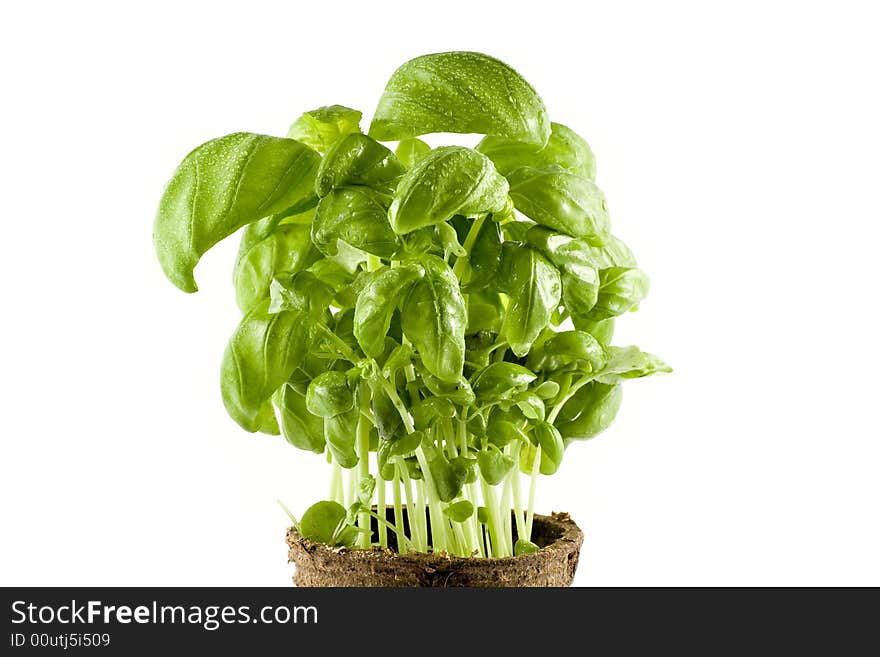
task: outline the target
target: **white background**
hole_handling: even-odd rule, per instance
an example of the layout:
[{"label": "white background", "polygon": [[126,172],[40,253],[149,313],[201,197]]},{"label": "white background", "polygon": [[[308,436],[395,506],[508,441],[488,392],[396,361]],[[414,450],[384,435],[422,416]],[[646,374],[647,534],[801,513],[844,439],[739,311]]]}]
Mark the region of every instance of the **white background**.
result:
[{"label": "white background", "polygon": [[335,102],[363,109],[366,124],[390,73],[407,58],[428,52],[475,48],[515,66],[541,93],[553,118],[583,133],[593,146],[617,233],[633,247],[654,288],[640,311],[620,322],[617,343],[634,343],[669,360],[675,375],[629,383],[619,421],[599,439],[570,449],[559,475],[541,482],[539,509],[569,511],[586,531],[578,585],[880,585],[877,382],[880,141],[877,18],[866,3],[738,3],[410,2],[158,3],[4,3],[0,17],[2,214],[0,360],[2,552],[0,582],[5,585],[287,585],[292,572],[283,541],[285,521],[275,498],[300,511],[326,493],[326,465],[276,438],[245,434],[225,415],[218,389],[219,358],[238,317],[230,281],[236,239],[209,253],[196,273],[201,292],[186,296],[164,279],[152,251],[152,219],[164,183],[187,151],[209,138],[240,130],[282,135],[301,111]]}]

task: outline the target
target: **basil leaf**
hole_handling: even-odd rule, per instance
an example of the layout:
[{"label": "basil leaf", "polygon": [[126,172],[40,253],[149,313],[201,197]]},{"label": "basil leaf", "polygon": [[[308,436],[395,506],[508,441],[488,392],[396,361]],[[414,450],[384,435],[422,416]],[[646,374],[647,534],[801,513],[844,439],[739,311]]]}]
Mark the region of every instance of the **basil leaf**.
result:
[{"label": "basil leaf", "polygon": [[259,429],[264,419],[261,415],[267,401],[278,388],[288,380],[303,360],[309,348],[309,323],[307,313],[300,311],[284,311],[273,314],[268,313],[267,302],[263,302],[245,316],[232,336],[224,354],[221,369],[221,388],[224,404],[231,417],[247,431],[254,432]]},{"label": "basil leaf", "polygon": [[280,272],[294,273],[312,264],[320,255],[310,241],[310,227],[306,224],[284,224],[279,226],[265,238],[255,243],[240,256],[235,267],[233,277],[237,303],[242,312],[246,312],[269,296],[269,290],[273,277]]},{"label": "basil leaf", "polygon": [[308,388],[305,399],[307,409],[314,415],[324,418],[330,418],[352,409],[354,405],[354,396],[348,385],[347,377],[340,371],[328,371],[322,373],[312,380]]},{"label": "basil leaf", "polygon": [[495,362],[480,371],[472,378],[471,385],[478,402],[485,403],[507,399],[517,392],[523,391],[529,384],[537,378],[535,374],[525,367],[514,363],[504,362]]},{"label": "basil leaf", "polygon": [[312,240],[317,248],[327,256],[335,256],[339,252],[337,240],[341,240],[359,250],[381,257],[390,258],[397,252],[401,245],[399,238],[391,228],[387,216],[386,208],[381,194],[370,188],[353,186],[335,189],[322,199],[317,207],[311,233]]},{"label": "basil leaf", "polygon": [[385,339],[390,325],[392,314],[415,282],[423,276],[426,271],[419,265],[412,263],[398,267],[381,269],[370,276],[367,283],[358,295],[354,315],[354,335],[366,355],[375,358],[384,351]]},{"label": "basil leaf", "polygon": [[398,159],[407,169],[411,168],[421,160],[426,155],[431,151],[431,147],[422,140],[414,138],[401,140],[395,152]]},{"label": "basil leaf", "polygon": [[533,343],[545,327],[549,324],[552,314],[559,304],[561,293],[561,285],[559,273],[550,262],[534,249],[505,242],[502,254],[502,259],[499,277],[502,289],[510,298],[502,329],[502,334],[516,356],[521,357],[527,355]]},{"label": "basil leaf", "polygon": [[594,322],[577,316],[573,316],[573,323],[576,329],[590,333],[599,343],[605,347],[609,346],[613,337],[615,325],[614,318]]},{"label": "basil leaf", "polygon": [[482,292],[471,292],[467,298],[468,315],[467,334],[471,335],[481,332],[500,333],[504,314],[504,307],[499,294],[495,292],[484,291]]},{"label": "basil leaf", "polygon": [[303,515],[300,521],[299,532],[305,538],[314,542],[334,546],[335,542],[337,529],[344,523],[347,514],[345,508],[337,502],[331,501],[320,501],[311,506]]},{"label": "basil leaf", "polygon": [[649,287],[649,280],[646,274],[640,270],[620,267],[613,267],[599,271],[600,282],[596,304],[586,316],[593,321],[599,321],[615,317],[635,309],[638,305],[647,295]]},{"label": "basil leaf", "polygon": [[614,384],[626,379],[640,378],[656,374],[672,372],[672,368],[655,355],[641,351],[636,346],[618,347],[612,347],[607,348],[607,361],[596,377],[597,382],[608,384]]},{"label": "basil leaf", "polygon": [[203,254],[215,244],[245,225],[283,211],[304,210],[315,203],[313,188],[319,157],[314,151],[297,141],[247,133],[236,133],[204,143],[187,155],[166,186],[156,217],[153,234],[156,251],[164,273],[180,290],[193,293],[198,289],[193,276],[193,270]]},{"label": "basil leaf", "polygon": [[502,481],[512,469],[516,463],[511,458],[502,453],[498,447],[493,444],[489,444],[486,449],[480,451],[477,455],[478,467],[483,478],[489,485],[496,485]]},{"label": "basil leaf", "polygon": [[420,228],[445,222],[456,215],[477,216],[502,210],[506,202],[508,191],[508,181],[497,172],[489,159],[474,150],[458,146],[448,146],[432,150],[401,178],[390,206],[388,214],[393,230],[399,234],[405,234]]},{"label": "basil leaf", "polygon": [[557,333],[538,348],[533,348],[528,357],[527,364],[530,369],[540,372],[549,371],[558,371],[573,365],[578,371],[591,372],[598,372],[606,363],[605,352],[602,346],[591,334],[582,331],[574,330]]},{"label": "basil leaf", "polygon": [[[555,423],[565,441],[590,439],[607,429],[613,422],[618,412],[622,399],[622,386],[618,384],[612,385],[603,384],[593,381],[582,387],[567,401]],[[563,419],[564,415],[571,419]]]},{"label": "basil leaf", "polygon": [[326,152],[335,141],[346,134],[361,132],[359,124],[363,114],[359,111],[339,105],[321,107],[304,113],[291,125],[288,131],[288,138],[297,140],[317,151],[322,153]]},{"label": "basil leaf", "polygon": [[358,421],[360,416],[358,408],[354,406],[349,410],[331,417],[324,417],[324,433],[327,446],[335,460],[344,468],[351,468],[357,465],[359,459],[355,450],[355,445]]},{"label": "basil leaf", "polygon": [[444,514],[452,520],[452,521],[460,523],[469,519],[474,513],[475,509],[472,502],[465,500],[461,500],[461,501],[451,504],[444,509]]},{"label": "basil leaf", "polygon": [[596,169],[595,158],[589,144],[575,132],[562,124],[551,123],[551,134],[546,144],[542,147],[537,144],[490,136],[484,138],[475,149],[490,157],[499,172],[506,176],[519,167],[526,166],[541,168],[555,164],[595,181]]},{"label": "basil leaf", "polygon": [[600,246],[604,244],[609,232],[610,225],[604,195],[590,179],[562,168],[556,164],[542,168],[522,167],[508,175],[511,197],[517,210],[536,222],[572,236],[585,239],[589,244]]},{"label": "basil leaf", "polygon": [[403,332],[415,347],[425,368],[440,380],[447,382],[456,382],[461,378],[464,361],[465,345],[464,337],[467,320],[467,312],[456,276],[445,262],[435,256],[427,256],[422,260],[426,274],[414,283],[402,306],[401,319]]},{"label": "basil leaf", "polygon": [[498,60],[483,54],[470,52],[445,52],[418,57],[405,63],[393,73],[378,104],[370,129],[370,135],[380,140],[399,140],[436,132],[473,133],[501,136],[542,145],[549,139],[550,125],[545,106],[533,88],[512,68]]},{"label": "basil leaf", "polygon": [[322,160],[316,176],[315,189],[318,196],[324,197],[333,189],[348,185],[367,185],[381,190],[404,173],[405,167],[388,148],[365,135],[358,133],[352,133],[341,138],[329,149]]},{"label": "basil leaf", "polygon": [[306,406],[305,396],[297,392],[294,387],[285,383],[275,394],[275,400],[280,414],[280,428],[287,442],[300,449],[317,453],[323,453],[325,448],[324,430],[322,418],[311,413]]},{"label": "basil leaf", "polygon": [[462,288],[468,293],[486,288],[497,272],[500,263],[502,248],[500,225],[494,221],[484,221],[470,251],[469,258],[470,274]]}]

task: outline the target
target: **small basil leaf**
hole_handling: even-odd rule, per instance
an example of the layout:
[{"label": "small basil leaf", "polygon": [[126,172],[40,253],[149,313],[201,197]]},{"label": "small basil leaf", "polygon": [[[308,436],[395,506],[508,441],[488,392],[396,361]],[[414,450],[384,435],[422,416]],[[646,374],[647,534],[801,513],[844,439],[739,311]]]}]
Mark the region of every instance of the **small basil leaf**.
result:
[{"label": "small basil leaf", "polygon": [[559,384],[554,381],[547,380],[549,381],[545,381],[535,388],[535,394],[540,398],[546,400],[552,399],[556,397],[560,390]]},{"label": "small basil leaf", "polygon": [[358,342],[366,355],[375,358],[383,352],[393,312],[408,293],[410,289],[424,274],[424,269],[415,263],[392,268],[384,268],[372,274],[357,297],[354,318],[354,332]]},{"label": "small basil leaf", "polygon": [[421,377],[421,381],[432,395],[446,398],[456,404],[466,406],[472,404],[476,399],[467,379],[462,377],[455,381],[445,381],[440,379],[429,372],[420,360],[414,363]]},{"label": "small basil leaf", "polygon": [[334,291],[330,286],[319,280],[311,271],[302,271],[291,274],[285,272],[273,278],[269,286],[269,303],[268,312],[275,313],[284,310],[306,310],[312,318],[318,319],[334,299]]},{"label": "small basil leaf", "polygon": [[351,133],[339,139],[330,148],[322,160],[316,176],[315,189],[318,196],[323,197],[333,189],[347,185],[366,185],[379,189],[383,189],[405,172],[405,167],[388,148],[365,135],[358,133]]},{"label": "small basil leaf", "polygon": [[247,431],[256,432],[262,424],[260,415],[267,401],[278,388],[288,380],[303,360],[309,348],[309,323],[307,313],[300,311],[284,311],[273,314],[268,313],[267,301],[253,309],[244,317],[231,338],[224,354],[221,369],[221,388],[224,404],[231,417]]},{"label": "small basil leaf", "polygon": [[204,143],[187,155],[166,186],[155,220],[153,237],[157,254],[164,273],[180,290],[193,293],[198,289],[193,276],[193,270],[203,254],[214,245],[240,228],[270,215],[295,209],[303,212],[316,202],[313,187],[319,159],[315,152],[298,141],[248,133],[236,133]]},{"label": "small basil leaf", "polygon": [[422,442],[425,434],[421,431],[415,431],[412,433],[406,434],[393,442],[391,448],[391,454],[395,456],[408,457],[412,455]]},{"label": "small basil leaf", "polygon": [[487,483],[491,485],[495,485],[501,482],[513,468],[515,463],[511,458],[503,454],[496,445],[490,444],[486,449],[478,453],[477,458],[480,473]]},{"label": "small basil leaf", "polygon": [[511,196],[517,210],[536,222],[569,235],[585,239],[588,243],[599,246],[603,245],[609,234],[610,225],[604,195],[590,179],[557,166],[553,165],[544,168],[522,167],[509,174]]},{"label": "small basil leaf", "polygon": [[324,434],[327,445],[334,459],[344,468],[353,468],[359,460],[355,450],[355,444],[358,420],[360,416],[358,408],[354,406],[349,410],[334,416],[324,418]]},{"label": "small basil leaf", "polygon": [[517,392],[524,390],[533,381],[537,378],[533,372],[518,364],[506,362],[495,362],[477,373],[472,379],[472,388],[478,402],[483,404],[509,398]]},{"label": "small basil leaf", "polygon": [[534,543],[524,538],[519,538],[514,545],[514,555],[517,556],[534,553],[539,551],[540,547]]},{"label": "small basil leaf", "polygon": [[492,136],[486,137],[479,143],[476,149],[489,157],[495,165],[497,170],[505,176],[521,166],[531,166],[540,168],[555,164],[595,181],[596,164],[594,155],[588,143],[574,131],[561,124],[551,122],[551,135],[543,148],[535,144]]},{"label": "small basil leaf", "polygon": [[655,355],[641,351],[636,346],[618,347],[612,347],[607,348],[607,362],[597,375],[595,380],[607,384],[614,384],[626,379],[640,378],[656,374],[672,372],[672,368]]},{"label": "small basil leaf", "polygon": [[[565,441],[591,439],[609,427],[617,415],[622,399],[622,386],[602,384],[594,381],[582,387],[568,400],[563,408],[565,412],[560,414],[555,423]],[[572,418],[568,420],[562,420],[563,414]]]},{"label": "small basil leaf", "polygon": [[280,272],[296,272],[313,263],[320,255],[310,242],[310,226],[298,224],[286,224],[279,226],[264,239],[257,242],[239,258],[234,271],[234,284],[237,302],[242,312],[246,312],[269,296],[269,287],[274,276]]},{"label": "small basil leaf", "polygon": [[280,388],[275,397],[280,417],[280,427],[287,442],[297,448],[323,454],[325,447],[324,431],[322,418],[311,413],[307,408],[304,395],[297,392],[292,385],[285,384]]},{"label": "small basil leaf", "polygon": [[615,320],[614,318],[598,321],[591,321],[585,318],[573,316],[573,323],[576,329],[590,333],[601,344],[605,347],[609,346],[614,334]]},{"label": "small basil leaf", "polygon": [[383,440],[393,440],[402,432],[402,420],[400,415],[390,398],[379,385],[373,391],[371,402],[371,408],[375,424],[379,437]]},{"label": "small basil leaf", "polygon": [[454,417],[455,413],[455,409],[451,401],[445,398],[439,397],[429,397],[414,404],[412,408],[412,414],[415,427],[420,430],[427,430],[437,419],[448,419]]},{"label": "small basil leaf", "polygon": [[431,147],[422,140],[415,138],[401,139],[395,152],[398,159],[407,169],[411,168],[421,160],[426,155],[431,151]]},{"label": "small basil leaf", "polygon": [[388,214],[393,230],[398,234],[405,234],[420,228],[446,222],[456,215],[475,216],[499,211],[505,206],[508,192],[508,182],[494,168],[490,160],[474,150],[458,146],[446,146],[431,151],[401,178],[390,206]]},{"label": "small basil leaf", "polygon": [[472,52],[447,52],[421,56],[407,62],[397,69],[391,77],[379,102],[370,129],[370,134],[377,139],[387,141],[404,139],[435,132],[471,133],[502,136],[543,145],[549,138],[550,124],[544,104],[533,88],[515,71],[505,63],[483,54]]},{"label": "small basil leaf", "polygon": [[319,375],[310,383],[306,396],[306,406],[310,412],[325,419],[330,418],[350,410],[354,404],[354,397],[346,377],[342,372],[334,371],[328,371]]},{"label": "small basil leaf", "polygon": [[[535,425],[533,436],[537,443],[541,448],[541,460],[539,468],[541,474],[552,475],[557,471],[564,455],[565,445],[559,430],[553,424],[542,422]],[[529,445],[524,445],[521,452],[531,452],[530,448],[535,449]]]},{"label": "small basil leaf", "polygon": [[438,496],[442,502],[449,502],[459,495],[473,465],[470,459],[459,457],[448,460],[442,452],[437,452],[428,464]]},{"label": "small basil leaf", "polygon": [[468,293],[483,289],[491,282],[499,267],[502,252],[501,231],[498,223],[491,221],[484,221],[470,251],[469,258],[470,273],[463,288]]},{"label": "small basil leaf", "polygon": [[322,501],[316,503],[306,510],[301,519],[299,525],[300,534],[305,538],[314,542],[335,546],[336,531],[346,518],[346,509],[335,501]]},{"label": "small basil leaf", "polygon": [[514,354],[519,357],[527,355],[533,343],[542,331],[549,323],[553,313],[559,305],[561,293],[561,283],[559,273],[548,260],[532,248],[504,243],[499,279],[504,282],[502,291],[507,293],[510,298],[502,329],[502,333]]},{"label": "small basil leaf", "polygon": [[513,398],[517,406],[521,411],[529,420],[538,421],[544,421],[546,414],[546,408],[541,398],[534,392],[526,391]]},{"label": "small basil leaf", "polygon": [[455,522],[463,522],[469,519],[474,514],[475,509],[471,501],[463,500],[449,505],[444,510],[445,515]]},{"label": "small basil leaf", "polygon": [[469,293],[467,298],[468,314],[467,334],[472,335],[482,331],[492,333],[500,332],[504,314],[504,307],[500,295],[496,292],[483,291]]},{"label": "small basil leaf", "polygon": [[423,260],[425,275],[414,283],[402,306],[401,319],[403,332],[414,345],[425,368],[432,374],[443,381],[456,382],[461,378],[464,361],[465,347],[464,337],[467,321],[467,312],[457,279],[452,271],[444,261],[434,256],[426,256]]},{"label": "small basil leaf", "polygon": [[649,289],[649,278],[640,270],[617,267],[600,270],[599,275],[599,284],[598,297],[595,305],[586,316],[594,322],[616,317],[636,308],[641,301],[646,297]]},{"label": "small basil leaf", "polygon": [[338,105],[321,107],[304,113],[291,125],[288,131],[288,137],[299,141],[322,153],[326,152],[341,136],[361,131],[359,124],[363,114],[359,111]]},{"label": "small basil leaf", "polygon": [[558,333],[544,342],[540,349],[532,351],[528,356],[527,365],[535,371],[557,371],[573,365],[576,370],[588,372],[595,372],[601,369],[605,363],[605,353],[601,344],[590,334],[582,331],[574,330]]},{"label": "small basil leaf", "polygon": [[397,252],[401,245],[399,238],[391,229],[382,195],[374,190],[366,187],[352,187],[334,189],[320,201],[316,210],[311,235],[315,246],[324,254],[330,256],[337,255],[338,249],[337,240],[341,240],[355,248],[380,257],[390,258]]}]

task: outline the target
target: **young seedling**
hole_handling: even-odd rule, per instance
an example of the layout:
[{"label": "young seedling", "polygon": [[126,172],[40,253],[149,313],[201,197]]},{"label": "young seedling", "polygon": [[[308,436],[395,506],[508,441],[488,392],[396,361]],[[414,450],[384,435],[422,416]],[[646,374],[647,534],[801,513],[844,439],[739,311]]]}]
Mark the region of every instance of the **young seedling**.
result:
[{"label": "young seedling", "polygon": [[[671,371],[660,359],[635,347],[611,346],[615,318],[639,307],[649,282],[627,247],[611,233],[606,199],[595,183],[595,159],[587,142],[567,126],[550,122],[544,104],[532,87],[508,65],[480,53],[452,52],[417,57],[392,75],[366,134],[361,132],[359,111],[336,105],[304,113],[283,138],[238,132],[203,144],[187,155],[164,190],[155,224],[155,245],[164,273],[182,291],[196,292],[193,270],[207,249],[240,230],[241,247],[234,271],[235,296],[243,316],[222,358],[221,391],[228,413],[244,430],[284,436],[295,448],[324,455],[330,466],[330,496],[291,521],[304,537],[333,546],[388,547],[390,535],[398,549],[491,557],[525,554],[539,549],[531,540],[538,477],[556,473],[569,446],[605,431],[617,415],[624,380]],[[485,134],[477,146],[431,147],[418,137],[434,132]],[[381,142],[398,142],[394,152]]]}]

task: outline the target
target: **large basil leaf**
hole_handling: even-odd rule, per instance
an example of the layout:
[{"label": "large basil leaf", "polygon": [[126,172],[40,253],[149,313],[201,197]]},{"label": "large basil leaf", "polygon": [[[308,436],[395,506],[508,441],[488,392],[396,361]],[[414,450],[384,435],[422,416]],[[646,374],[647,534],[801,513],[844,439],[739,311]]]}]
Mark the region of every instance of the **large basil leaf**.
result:
[{"label": "large basil leaf", "polygon": [[637,307],[640,302],[646,297],[649,287],[649,280],[646,274],[638,269],[618,267],[613,267],[599,271],[600,284],[597,301],[595,305],[588,314],[588,318],[594,321],[600,321],[621,315]]},{"label": "large basil leaf", "polygon": [[499,272],[499,286],[510,298],[502,329],[502,334],[516,356],[523,357],[528,353],[533,343],[550,321],[552,315],[559,305],[561,293],[560,275],[554,266],[535,249],[506,242],[503,246],[501,266]]},{"label": "large basil leaf", "polygon": [[610,225],[604,196],[597,186],[587,177],[574,173],[556,165],[551,165],[543,168],[521,167],[509,175],[510,195],[517,209],[535,222],[572,236],[585,239],[588,243],[599,246],[603,245],[609,234]]},{"label": "large basil leaf", "polygon": [[416,348],[424,366],[430,373],[442,381],[451,383],[460,381],[464,362],[465,346],[464,336],[467,323],[466,306],[455,275],[445,262],[435,256],[424,256],[425,275],[413,285],[403,304],[401,316],[403,332]]},{"label": "large basil leaf", "polygon": [[302,224],[282,224],[266,237],[254,244],[240,256],[235,267],[233,277],[237,303],[242,312],[246,312],[269,296],[269,288],[274,276],[281,272],[296,272],[312,264],[320,255],[310,241],[310,226]]},{"label": "large basil leaf", "polygon": [[325,445],[323,419],[311,413],[306,406],[305,396],[299,393],[292,385],[284,384],[275,394],[275,401],[279,411],[281,430],[288,443],[300,449],[317,453],[323,453]]},{"label": "large basil leaf", "polygon": [[[594,381],[589,383],[578,390],[566,403],[555,424],[565,441],[576,440],[584,440],[594,437],[609,427],[617,415],[622,399],[622,386],[602,384]],[[570,418],[566,420],[562,416]]]},{"label": "large basil leaf", "polygon": [[309,324],[307,312],[299,311],[285,311],[272,314],[268,313],[268,302],[263,302],[245,316],[232,336],[224,354],[221,369],[221,390],[225,406],[232,418],[248,431],[254,432],[260,429],[265,418],[261,417],[267,402],[275,391],[288,380],[303,360],[309,348]]},{"label": "large basil leaf", "polygon": [[326,152],[341,136],[361,131],[359,125],[362,115],[360,111],[337,105],[323,107],[303,113],[290,127],[288,131],[288,137],[299,141],[322,153]]},{"label": "large basil leaf", "polygon": [[302,211],[315,203],[314,180],[319,161],[317,153],[298,141],[248,133],[236,133],[204,143],[187,155],[168,183],[160,203],[154,226],[154,242],[159,260],[165,274],[176,286],[187,292],[194,292],[198,289],[193,276],[193,270],[203,254],[216,243],[246,225],[276,213]]},{"label": "large basil leaf", "polygon": [[544,104],[533,88],[512,68],[498,60],[483,54],[471,52],[448,52],[421,56],[406,62],[392,75],[379,102],[369,132],[378,140],[400,140],[430,133],[444,132],[494,135],[544,145],[550,135],[550,124]]},{"label": "large basil leaf", "polygon": [[596,377],[597,382],[608,384],[614,384],[627,379],[640,378],[656,374],[672,372],[672,368],[655,355],[645,352],[634,346],[622,347],[612,347],[607,347],[607,361]]},{"label": "large basil leaf", "polygon": [[342,240],[351,246],[380,257],[390,258],[400,249],[400,239],[391,228],[382,196],[372,188],[351,186],[335,189],[322,199],[318,205],[312,227],[312,240],[317,248],[327,256],[336,256],[339,251],[337,240]]},{"label": "large basil leaf", "polygon": [[551,134],[545,146],[493,136],[485,137],[475,149],[490,157],[499,172],[506,176],[519,167],[526,166],[541,168],[555,164],[595,181],[596,167],[594,155],[588,143],[575,132],[562,124],[551,123]]},{"label": "large basil leaf", "polygon": [[316,176],[315,190],[318,196],[325,197],[332,189],[348,185],[365,185],[377,188],[383,188],[404,173],[405,167],[388,148],[365,135],[358,133],[353,133],[339,139],[327,152],[322,160]]},{"label": "large basil leaf", "polygon": [[404,175],[397,188],[389,210],[389,218],[394,231],[399,234],[405,234],[420,228],[445,222],[456,215],[473,216],[501,211],[505,206],[508,190],[508,181],[497,172],[489,159],[474,150],[458,146],[448,146],[433,150]]},{"label": "large basil leaf", "polygon": [[384,350],[386,337],[393,313],[414,283],[424,275],[424,269],[418,264],[410,263],[399,267],[382,269],[372,274],[364,287],[358,295],[354,315],[354,335],[366,355],[373,358],[379,356]]}]

